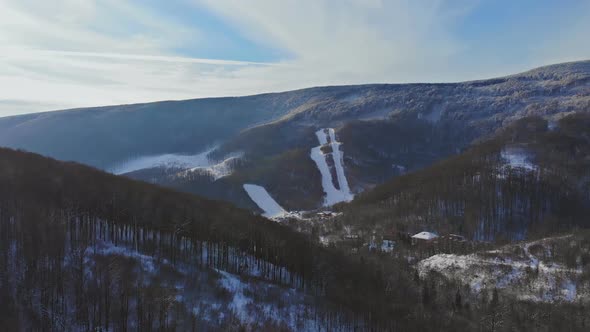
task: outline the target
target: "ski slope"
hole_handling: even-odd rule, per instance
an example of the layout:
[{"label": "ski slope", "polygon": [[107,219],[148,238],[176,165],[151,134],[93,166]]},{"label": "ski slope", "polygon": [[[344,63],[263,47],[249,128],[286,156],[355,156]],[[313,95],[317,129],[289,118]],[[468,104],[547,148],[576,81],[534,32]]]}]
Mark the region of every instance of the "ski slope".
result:
[{"label": "ski slope", "polygon": [[232,174],[234,164],[242,157],[243,153],[235,153],[229,156],[225,159],[219,162],[209,159],[209,154],[216,148],[212,148],[198,154],[192,155],[168,154],[145,156],[130,160],[110,169],[111,173],[118,175],[129,173],[140,170],[154,168],[160,168],[177,169],[184,170],[176,175],[180,177],[189,175],[192,172],[200,172],[210,174],[214,181]]},{"label": "ski slope", "polygon": [[130,160],[127,161],[110,169],[109,171],[114,174],[119,175],[132,172],[139,170],[159,167],[187,169],[199,167],[207,167],[212,166],[212,164],[208,157],[209,153],[215,149],[209,149],[200,153],[193,155],[167,154],[145,156]]},{"label": "ski slope", "polygon": [[[336,141],[335,133],[333,128],[319,129],[316,133],[320,145],[311,149],[310,158],[315,162],[321,174],[322,180],[322,186],[325,193],[324,206],[330,206],[343,201],[351,201],[354,196],[351,192],[347,179],[344,172],[343,161],[343,155],[340,149],[341,142]],[[326,159],[329,154],[324,154],[321,149],[325,144],[330,144],[332,151],[332,155],[336,172],[336,180],[340,189],[335,188],[330,169]]]},{"label": "ski slope", "polygon": [[234,168],[234,164],[242,157],[243,153],[237,153],[216,164],[212,164],[208,166],[200,166],[194,167],[184,172],[183,175],[185,176],[192,172],[201,172],[209,174],[213,179],[215,181],[232,174]]},{"label": "ski slope", "polygon": [[258,207],[264,211],[263,216],[271,219],[278,218],[286,216],[289,213],[281,207],[270,195],[264,187],[256,185],[250,184],[244,184],[243,186],[244,190],[248,193],[249,197],[258,205]]}]

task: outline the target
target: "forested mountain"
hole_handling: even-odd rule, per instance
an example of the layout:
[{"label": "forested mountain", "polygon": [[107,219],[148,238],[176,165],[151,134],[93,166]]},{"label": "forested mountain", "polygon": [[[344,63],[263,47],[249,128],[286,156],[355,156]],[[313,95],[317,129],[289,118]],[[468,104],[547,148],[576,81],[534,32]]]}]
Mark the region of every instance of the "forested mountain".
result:
[{"label": "forested mountain", "polygon": [[386,229],[391,228],[412,231],[428,229],[443,233],[458,233],[477,241],[512,241],[569,231],[575,227],[588,228],[590,224],[587,216],[590,212],[590,113],[583,112],[568,115],[555,122],[538,117],[523,118],[500,130],[490,139],[474,145],[464,152],[419,171],[394,178],[356,197],[354,201],[339,207],[343,213],[341,222],[361,227]]},{"label": "forested mountain", "polygon": [[[240,329],[333,330],[400,329],[423,326],[414,310],[420,306],[419,297],[412,286],[411,272],[388,273],[393,266],[384,266],[320,247],[305,235],[224,203],[204,199],[112,175],[76,163],[64,163],[29,153],[0,149],[0,321],[6,330],[167,330]],[[392,289],[385,289],[391,284],[397,285]]]},{"label": "forested mountain", "polygon": [[[0,323],[7,331],[32,330],[68,331],[86,330],[151,331],[251,330],[400,331],[458,331],[510,329],[548,331],[564,325],[575,331],[587,328],[583,304],[549,305],[527,301],[515,301],[502,293],[472,290],[458,280],[415,269],[404,256],[376,255],[362,251],[351,255],[344,246],[320,247],[310,236],[228,205],[112,175],[75,163],[64,163],[29,153],[0,148]],[[560,249],[560,253],[569,258],[568,252]]]},{"label": "forested mountain", "polygon": [[[73,110],[20,116],[0,119],[0,145],[20,148],[66,160],[74,160],[117,173],[125,173],[131,177],[218,199],[223,199],[254,210],[260,211],[241,187],[247,182],[264,186],[280,205],[289,210],[314,209],[322,206],[325,196],[320,170],[310,157],[312,149],[321,144],[314,133],[323,128],[334,128],[343,155],[342,160],[348,182],[353,193],[359,193],[398,175],[426,167],[435,162],[459,153],[474,142],[488,137],[498,130],[521,118],[534,115],[554,120],[568,113],[587,111],[590,104],[590,60],[543,67],[516,75],[480,81],[439,84],[388,84],[313,88],[289,92],[234,98],[218,98]],[[325,158],[333,173],[335,168],[329,150]]]},{"label": "forested mountain", "polygon": [[[315,88],[276,94],[73,110],[0,119],[0,143],[93,165],[124,177],[74,162],[59,161],[29,152],[0,148],[0,325],[9,330],[143,330],[179,331],[190,330],[391,330],[396,331],[527,330],[550,331],[567,325],[573,331],[588,329],[589,277],[588,217],[590,206],[590,61],[551,66],[495,80],[447,84],[377,85]],[[283,218],[272,221],[226,202],[263,212],[268,202]],[[296,209],[334,208],[335,213],[286,213]],[[410,236],[421,231],[433,231],[425,243]]]},{"label": "forested mountain", "polygon": [[213,98],[179,101],[166,101],[153,103],[86,108],[6,117],[0,119],[0,145],[10,147],[24,149],[67,161],[76,161],[104,169],[109,169],[122,162],[142,156],[170,153],[181,153],[188,154],[200,152],[236,134],[243,129],[277,119],[287,113],[293,108],[315,97],[314,93],[295,92],[260,95],[248,97]]}]

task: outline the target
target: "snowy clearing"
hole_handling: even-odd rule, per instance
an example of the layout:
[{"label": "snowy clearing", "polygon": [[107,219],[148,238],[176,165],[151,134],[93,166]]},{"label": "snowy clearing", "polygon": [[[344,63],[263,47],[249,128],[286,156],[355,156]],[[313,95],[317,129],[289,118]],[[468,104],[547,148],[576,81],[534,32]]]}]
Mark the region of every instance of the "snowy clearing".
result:
[{"label": "snowy clearing", "polygon": [[[340,149],[341,142],[336,141],[335,133],[333,128],[319,129],[316,133],[320,145],[311,149],[310,158],[315,162],[322,176],[322,186],[325,193],[324,206],[329,206],[340,202],[351,201],[354,197],[350,190],[348,182],[344,172],[343,161],[343,155]],[[338,184],[340,189],[337,189],[334,185],[332,174],[328,165],[326,158],[328,154],[324,154],[321,149],[325,144],[330,144],[332,151],[332,156],[334,161]]]},{"label": "snowy clearing", "polygon": [[109,172],[118,175],[133,172],[138,170],[159,167],[188,169],[198,167],[208,167],[212,165],[207,155],[215,149],[213,148],[200,153],[193,155],[169,154],[154,155],[150,156],[145,156],[130,160],[123,163],[110,169]]},{"label": "snowy clearing", "polygon": [[524,148],[514,147],[505,147],[501,152],[501,157],[504,161],[508,167],[515,168],[523,169],[527,171],[532,171],[537,169],[537,166],[531,162],[531,158],[530,154]]},{"label": "snowy clearing", "polygon": [[232,174],[234,164],[242,157],[243,153],[235,153],[221,161],[216,161],[212,160],[207,156],[216,148],[212,148],[195,155],[166,154],[151,156],[146,156],[131,160],[111,169],[110,172],[117,175],[129,173],[140,170],[160,167],[161,168],[179,169],[183,170],[175,175],[180,177],[186,176],[191,172],[199,172],[211,175],[214,181]]},{"label": "snowy clearing", "polygon": [[230,175],[232,174],[235,163],[242,157],[243,153],[239,153],[233,155],[218,163],[207,166],[200,166],[194,167],[181,174],[185,176],[190,172],[199,172],[206,173],[212,176],[214,181]]},{"label": "snowy clearing", "polygon": [[243,186],[244,190],[248,193],[249,197],[258,205],[258,207],[264,211],[263,216],[270,218],[278,218],[286,216],[289,213],[281,207],[270,195],[264,187],[256,185],[250,184],[244,184]]},{"label": "snowy clearing", "polygon": [[585,302],[590,300],[590,288],[578,279],[583,270],[579,269],[570,269],[555,262],[545,263],[531,253],[529,248],[534,245],[540,245],[548,251],[551,247],[548,241],[563,240],[569,237],[558,237],[545,239],[517,245],[509,245],[498,250],[476,253],[467,255],[441,254],[432,256],[419,262],[417,267],[421,277],[432,271],[440,273],[450,279],[460,280],[464,284],[469,285],[472,290],[478,292],[495,288],[504,289],[517,298],[523,300],[539,302]]},{"label": "snowy clearing", "polygon": [[[236,275],[223,270],[202,268],[181,262],[174,264],[163,258],[146,255],[120,243],[118,247],[113,242],[100,240],[93,246],[88,246],[84,252],[84,261],[85,277],[90,278],[97,278],[98,260],[102,257],[111,257],[111,262],[117,262],[112,256],[121,256],[132,260],[131,266],[135,266],[139,282],[147,287],[152,285],[165,286],[170,290],[171,300],[176,305],[182,306],[193,313],[194,317],[204,327],[228,324],[233,318],[253,330],[261,330],[270,322],[280,326],[285,326],[292,331],[316,331],[321,329],[322,322],[308,313],[309,306],[304,293],[291,288],[269,283],[260,278],[253,277],[248,274]],[[173,271],[165,281],[158,278],[162,270]],[[259,275],[255,264],[251,264],[252,275]],[[220,288],[228,292],[226,296],[219,292]],[[119,268],[115,263],[111,263],[114,269]]]}]

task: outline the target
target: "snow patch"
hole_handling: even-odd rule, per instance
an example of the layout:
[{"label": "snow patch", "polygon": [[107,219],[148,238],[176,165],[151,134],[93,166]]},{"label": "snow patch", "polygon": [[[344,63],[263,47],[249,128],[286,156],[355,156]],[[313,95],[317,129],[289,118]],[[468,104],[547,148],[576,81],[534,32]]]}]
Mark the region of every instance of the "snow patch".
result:
[{"label": "snow patch", "polygon": [[[327,128],[316,131],[316,135],[320,144],[319,146],[312,148],[310,155],[311,159],[315,162],[321,174],[322,180],[322,186],[325,193],[324,206],[329,206],[340,202],[351,201],[354,197],[350,190],[348,182],[344,172],[343,161],[343,155],[340,149],[341,142],[336,141],[335,133],[333,128]],[[328,165],[326,158],[328,154],[324,154],[321,149],[325,144],[330,144],[332,151],[332,155],[335,165],[337,181],[340,189],[336,189],[332,178],[332,174]]]},{"label": "snow patch", "polygon": [[252,302],[244,295],[244,291],[247,287],[238,277],[224,271],[216,270],[222,277],[220,281],[221,286],[232,293],[233,293],[233,298],[229,306],[236,315],[242,323],[248,321],[249,316],[248,311],[248,304]]},{"label": "snow patch", "polygon": [[133,172],[139,170],[159,167],[188,169],[198,167],[207,167],[211,166],[211,162],[208,157],[209,153],[215,149],[213,148],[200,153],[193,155],[169,154],[154,155],[150,156],[145,156],[130,160],[112,168],[109,171],[114,174],[118,175]]},{"label": "snow patch", "polygon": [[[156,265],[156,261],[154,257],[142,254],[135,250],[122,246],[115,246],[112,242],[98,241],[97,245],[93,248],[89,247],[85,251],[87,261],[90,254],[95,254],[107,256],[112,255],[118,255],[134,259],[138,261],[141,267],[143,272],[151,274],[157,273]],[[167,264],[167,259],[162,262]]]},{"label": "snow patch", "polygon": [[288,214],[270,195],[264,187],[256,185],[250,184],[244,184],[243,186],[244,190],[248,193],[249,197],[258,205],[258,207],[264,211],[263,216],[270,218],[279,218],[284,216]]},{"label": "snow patch", "polygon": [[437,234],[425,231],[423,231],[412,236],[412,238],[416,239],[427,240],[431,240],[437,238],[438,238],[438,236]]},{"label": "snow patch", "polygon": [[240,153],[227,158],[219,163],[208,166],[200,166],[194,167],[183,174],[186,175],[190,172],[203,172],[208,174],[213,177],[214,181],[232,174],[233,170],[233,167],[237,160],[241,158],[243,154]]},{"label": "snow patch", "polygon": [[501,152],[501,158],[505,161],[506,165],[512,168],[516,168],[523,169],[529,171],[535,170],[537,167],[530,160],[530,156],[525,149],[516,147],[506,147]]},{"label": "snow patch", "polygon": [[[508,246],[500,249],[466,255],[440,254],[432,256],[419,262],[417,268],[422,277],[432,271],[437,271],[448,278],[459,280],[463,283],[469,285],[471,289],[477,292],[494,288],[506,289],[508,294],[513,294],[517,299],[539,302],[573,302],[586,301],[589,295],[588,291],[580,286],[581,269],[573,269],[567,268],[555,262],[547,265],[534,256],[529,250],[530,246],[540,244],[544,246],[547,239],[543,239],[517,246],[521,249],[522,254],[515,254],[516,246]],[[569,237],[549,238],[556,240]]]}]

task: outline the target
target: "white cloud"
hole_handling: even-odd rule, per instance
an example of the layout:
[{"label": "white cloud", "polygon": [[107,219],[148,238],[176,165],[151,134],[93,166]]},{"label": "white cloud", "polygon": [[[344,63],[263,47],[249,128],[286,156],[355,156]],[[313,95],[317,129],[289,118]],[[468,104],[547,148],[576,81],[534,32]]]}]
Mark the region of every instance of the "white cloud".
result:
[{"label": "white cloud", "polygon": [[[244,61],[193,58],[179,55],[175,50],[187,45],[197,48],[208,43],[220,43],[193,26],[162,13],[138,1],[122,0],[64,0],[60,1],[0,0],[0,115],[74,107],[214,96],[242,95],[323,85],[386,82],[452,81],[480,78],[505,67],[477,66],[477,60],[468,67],[462,65],[461,57],[470,45],[455,34],[453,25],[472,11],[478,0],[251,0],[181,0],[194,5],[191,9],[197,12],[205,8],[219,16],[227,24],[251,40],[290,55],[272,64]],[[558,20],[562,28],[538,48],[537,57],[531,57],[530,63],[541,64],[549,59],[566,59],[590,52],[584,41],[590,30],[588,13],[577,18]]]},{"label": "white cloud", "polygon": [[375,81],[407,81],[416,79],[416,73],[430,68],[438,68],[462,46],[448,33],[453,17],[463,8],[470,5],[450,6],[438,1],[358,1],[346,0],[337,2],[326,0],[297,1],[293,0],[280,1],[264,0],[247,1],[231,0],[200,0],[257,41],[273,45],[289,50],[294,56],[294,61],[310,71],[320,72],[331,81],[343,83]]}]

